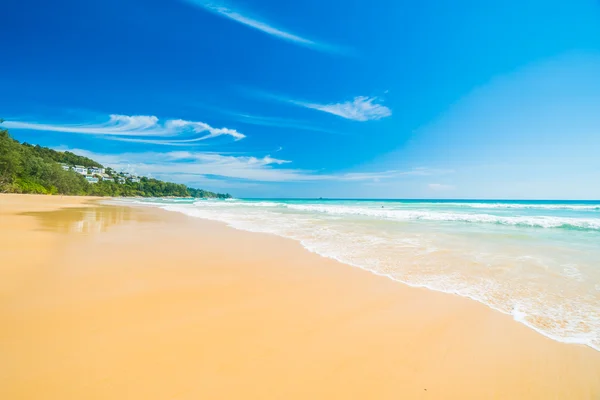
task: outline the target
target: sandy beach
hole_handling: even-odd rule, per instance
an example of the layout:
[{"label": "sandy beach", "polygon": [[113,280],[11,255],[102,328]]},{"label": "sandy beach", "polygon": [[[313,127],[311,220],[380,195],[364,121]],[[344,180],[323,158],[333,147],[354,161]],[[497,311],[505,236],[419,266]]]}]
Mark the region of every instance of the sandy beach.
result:
[{"label": "sandy beach", "polygon": [[298,242],[269,235],[242,232],[218,223],[152,208],[105,205],[88,198],[15,195],[0,196],[0,399],[493,399],[600,399],[600,352],[584,346],[556,342],[473,300],[427,290],[413,288],[306,251]]}]

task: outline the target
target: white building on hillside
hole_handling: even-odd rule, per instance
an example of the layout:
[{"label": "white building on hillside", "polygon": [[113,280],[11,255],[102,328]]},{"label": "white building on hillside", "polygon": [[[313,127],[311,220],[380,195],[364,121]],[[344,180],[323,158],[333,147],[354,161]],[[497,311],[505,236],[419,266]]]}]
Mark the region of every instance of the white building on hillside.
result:
[{"label": "white building on hillside", "polygon": [[88,172],[86,167],[78,165],[75,165],[73,169],[74,169],[74,171],[78,173],[83,175],[87,175]]},{"label": "white building on hillside", "polygon": [[101,175],[105,173],[105,169],[103,168],[98,168],[92,167],[94,168],[89,168],[89,173],[92,174],[96,174]]},{"label": "white building on hillside", "polygon": [[61,167],[63,170],[68,171],[70,170],[70,166],[66,164],[62,163],[61,162]]},{"label": "white building on hillside", "polygon": [[92,176],[85,176],[85,178],[88,182],[93,184],[98,183],[99,179]]}]

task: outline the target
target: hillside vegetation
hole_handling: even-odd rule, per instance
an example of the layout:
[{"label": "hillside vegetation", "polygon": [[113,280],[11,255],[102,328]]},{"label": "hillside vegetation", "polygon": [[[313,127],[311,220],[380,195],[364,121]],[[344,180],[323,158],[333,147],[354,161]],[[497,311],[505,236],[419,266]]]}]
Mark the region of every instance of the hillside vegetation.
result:
[{"label": "hillside vegetation", "polygon": [[[44,147],[21,143],[10,136],[8,131],[0,128],[0,193],[24,193],[102,196],[179,197],[218,198],[230,198],[230,194],[223,194],[197,189],[189,188],[182,184],[178,184],[145,177],[141,177],[139,183],[127,178],[122,178],[123,183],[101,180],[97,183],[89,183],[84,176],[71,170],[63,170],[61,163],[69,165],[80,165],[86,167],[104,168],[101,164],[86,157],[79,156],[67,151],[63,152]],[[118,173],[107,168],[107,172],[110,176],[119,177]]]}]

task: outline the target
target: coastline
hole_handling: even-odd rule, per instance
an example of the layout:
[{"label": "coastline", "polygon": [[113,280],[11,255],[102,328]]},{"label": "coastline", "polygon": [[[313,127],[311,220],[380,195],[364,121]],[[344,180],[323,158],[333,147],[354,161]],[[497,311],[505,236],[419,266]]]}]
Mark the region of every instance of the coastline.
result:
[{"label": "coastline", "polygon": [[[599,204],[558,204],[540,205],[538,201],[495,204],[449,201],[450,207],[437,207],[444,202],[418,203],[417,212],[412,212],[411,203],[404,200],[375,201],[351,200],[337,200],[330,203],[292,199],[262,199],[214,203],[153,200],[140,203],[192,216],[226,223],[230,227],[249,232],[267,233],[294,240],[310,251],[410,286],[461,296],[481,303],[492,309],[511,316],[514,320],[547,337],[560,342],[586,345],[600,352],[600,320],[598,316],[598,288],[593,285],[599,278],[595,265],[600,251],[590,238],[594,231],[582,238],[580,229],[582,225],[599,223],[586,212],[599,210]],[[504,211],[499,213],[495,209],[520,209],[511,220]],[[487,234],[498,235],[495,239],[478,233],[479,225]],[[515,221],[530,221],[526,226],[513,227]],[[428,221],[460,221],[456,223],[433,223]],[[504,213],[504,220],[493,219]],[[565,210],[539,213],[543,210]],[[573,234],[565,235],[574,226]],[[425,221],[413,225],[414,220]],[[544,231],[551,235],[544,238]]]},{"label": "coastline", "polygon": [[0,397],[33,399],[114,398],[442,398],[585,399],[600,395],[600,353],[584,346],[555,342],[500,313],[470,299],[408,286],[309,252],[297,242],[272,235],[240,231],[217,222],[193,218],[155,208],[101,205],[89,198],[13,195],[0,195],[0,251],[9,262],[0,267],[0,317],[7,328],[0,337],[0,354],[7,363],[0,367]]}]

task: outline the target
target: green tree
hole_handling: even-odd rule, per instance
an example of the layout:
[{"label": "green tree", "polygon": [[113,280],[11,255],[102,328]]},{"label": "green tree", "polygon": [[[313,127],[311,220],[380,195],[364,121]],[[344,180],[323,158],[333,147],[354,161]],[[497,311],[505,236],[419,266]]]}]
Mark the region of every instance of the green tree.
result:
[{"label": "green tree", "polygon": [[[184,185],[143,177],[139,182],[135,182],[131,179],[126,179],[124,183],[111,182],[102,180],[95,184],[91,184],[81,175],[70,170],[65,171],[59,163],[71,165],[82,165],[86,167],[103,167],[100,163],[90,159],[67,151],[62,152],[37,145],[21,143],[11,138],[7,130],[0,128],[0,192],[20,193],[55,194],[80,195],[110,196],[173,197],[230,198],[230,194],[220,194],[198,189],[189,188]],[[110,176],[116,177],[125,175],[108,168],[106,172]]]}]

